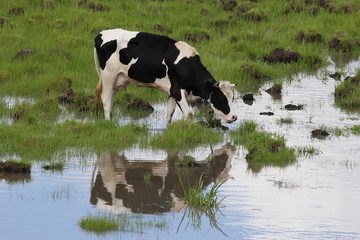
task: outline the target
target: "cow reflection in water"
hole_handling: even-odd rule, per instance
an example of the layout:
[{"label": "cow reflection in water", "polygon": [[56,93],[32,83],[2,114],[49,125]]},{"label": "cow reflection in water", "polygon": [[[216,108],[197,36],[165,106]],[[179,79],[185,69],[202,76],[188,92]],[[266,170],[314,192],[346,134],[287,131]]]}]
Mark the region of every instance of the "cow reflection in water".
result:
[{"label": "cow reflection in water", "polygon": [[[166,159],[161,161],[143,161],[127,159],[123,152],[119,153],[104,153],[97,156],[98,168],[96,177],[92,184],[91,195],[91,203],[97,206],[97,208],[119,213],[133,212],[138,213],[152,213],[163,212],[181,209],[184,205],[183,191],[178,177],[184,179],[185,184],[193,185],[199,182],[201,176],[204,188],[213,182],[222,182],[229,178],[229,173],[231,166],[231,160],[236,148],[230,145],[226,145],[212,152],[206,160],[191,167],[181,166],[175,162],[178,158],[178,153],[167,153]],[[144,181],[144,175],[149,172],[152,174],[150,182]]]}]

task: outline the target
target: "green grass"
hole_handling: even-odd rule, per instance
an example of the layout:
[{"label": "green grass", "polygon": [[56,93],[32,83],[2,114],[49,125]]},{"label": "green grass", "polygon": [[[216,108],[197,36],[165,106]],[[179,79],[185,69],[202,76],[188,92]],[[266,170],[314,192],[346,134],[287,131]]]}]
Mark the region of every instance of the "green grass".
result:
[{"label": "green grass", "polygon": [[360,135],[360,125],[355,125],[351,127],[350,130],[352,133],[352,134],[359,135]]},{"label": "green grass", "polygon": [[293,119],[289,117],[285,118],[281,118],[277,120],[277,123],[281,125],[284,124],[292,124],[293,123]]},{"label": "green grass", "polygon": [[79,220],[79,225],[83,230],[94,233],[99,235],[103,235],[109,232],[114,231],[126,232],[139,233],[143,233],[147,230],[155,229],[162,230],[166,230],[168,227],[166,220],[160,216],[154,215],[150,217],[146,217],[141,214],[129,214],[111,215],[113,214],[106,215],[102,215],[98,214],[96,215],[89,215]]},{"label": "green grass", "polygon": [[342,83],[336,86],[335,91],[335,105],[340,107],[345,110],[350,111],[359,111],[360,109],[360,71],[358,71],[356,75],[356,76],[349,78],[345,79]]},{"label": "green grass", "polygon": [[82,229],[86,231],[91,232],[98,234],[104,234],[110,231],[114,231],[118,230],[119,226],[119,224],[116,218],[104,216],[89,216],[85,218],[84,218],[79,221],[79,225]]},{"label": "green grass", "polygon": [[312,157],[312,156],[320,154],[321,152],[320,150],[312,146],[306,146],[302,147],[298,147],[297,149],[297,153],[302,156],[308,157]]},{"label": "green grass", "polygon": [[246,159],[249,164],[254,167],[254,170],[262,167],[263,166],[273,166],[284,167],[294,162],[296,158],[295,150],[286,146],[284,138],[279,136],[274,135],[263,131],[259,131],[256,123],[252,121],[246,121],[241,125],[239,129],[231,131],[230,134],[235,144],[241,144],[245,146],[248,150],[248,154],[246,155]]},{"label": "green grass", "polygon": [[154,135],[151,139],[149,145],[156,148],[167,149],[175,149],[173,148],[182,149],[182,148],[189,149],[193,149],[199,146],[209,144],[214,144],[219,142],[223,140],[223,133],[207,128],[201,125],[188,120],[183,120],[174,122],[168,126],[166,130],[161,134]]},{"label": "green grass", "polygon": [[61,162],[51,162],[51,163],[47,165],[43,165],[42,168],[46,170],[57,171],[61,171],[65,168],[64,167],[65,164]]},{"label": "green grass", "polygon": [[143,177],[144,181],[146,185],[151,185],[152,183],[151,184],[151,179],[153,175],[152,172],[146,172]]},{"label": "green grass", "polygon": [[144,126],[132,124],[120,126],[114,122],[108,121],[97,121],[93,123],[84,123],[73,121],[67,121],[60,124],[31,124],[19,123],[14,125],[0,124],[0,137],[2,140],[0,143],[0,153],[5,155],[8,154],[15,154],[26,159],[51,159],[56,154],[60,155],[70,148],[76,148],[77,152],[84,153],[91,151],[95,152],[101,150],[117,150],[132,146],[139,140],[138,138],[147,136],[148,129]]}]

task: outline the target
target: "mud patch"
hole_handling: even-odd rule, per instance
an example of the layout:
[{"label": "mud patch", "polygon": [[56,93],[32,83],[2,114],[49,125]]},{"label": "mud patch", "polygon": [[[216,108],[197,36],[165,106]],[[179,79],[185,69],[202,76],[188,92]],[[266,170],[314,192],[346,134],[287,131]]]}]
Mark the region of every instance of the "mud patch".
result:
[{"label": "mud patch", "polygon": [[275,114],[272,112],[260,112],[259,114],[261,115],[272,116]]},{"label": "mud patch", "polygon": [[318,33],[314,31],[310,30],[308,31],[300,31],[297,35],[296,39],[298,42],[309,43],[318,43],[322,42],[322,38],[321,34]]},{"label": "mud patch", "polygon": [[30,173],[31,171],[31,167],[30,165],[19,162],[11,161],[8,161],[4,162],[0,162],[0,172],[13,173]]},{"label": "mud patch", "polygon": [[206,41],[210,40],[210,35],[204,32],[199,32],[201,33],[185,33],[184,38],[188,41],[194,42],[194,43],[202,41]]},{"label": "mud patch", "polygon": [[28,49],[23,49],[21,50],[16,54],[15,58],[20,60],[24,60],[30,55],[34,53],[34,50]]},{"label": "mud patch", "polygon": [[312,131],[311,132],[311,137],[314,138],[320,139],[324,139],[328,136],[331,135],[325,130],[317,129]]},{"label": "mud patch", "polygon": [[97,11],[105,11],[109,9],[104,5],[105,4],[99,3],[96,4],[90,1],[86,0],[83,0],[79,2],[78,5],[79,8],[87,8],[93,10],[94,12]]},{"label": "mud patch", "polygon": [[255,66],[247,64],[243,65],[240,68],[241,71],[249,75],[253,78],[257,80],[263,81],[270,80],[270,78],[271,77],[267,76],[258,70]]},{"label": "mud patch", "polygon": [[25,13],[24,8],[20,7],[14,7],[9,9],[8,8],[8,12],[7,10],[8,15],[23,15]]},{"label": "mud patch", "polygon": [[282,85],[280,84],[275,84],[270,88],[269,88],[266,90],[265,91],[269,94],[271,95],[274,100],[281,100],[282,98]]},{"label": "mud patch", "polygon": [[149,102],[143,100],[138,98],[133,98],[129,95],[127,95],[126,98],[126,105],[128,110],[137,110],[153,112],[154,110],[154,109]]},{"label": "mud patch", "polygon": [[153,24],[153,28],[152,26],[153,30],[154,30],[158,32],[168,34],[172,33],[172,31],[165,27],[159,24],[155,24],[154,26]]},{"label": "mud patch", "polygon": [[284,108],[289,111],[301,110],[303,109],[303,105],[299,104],[301,105],[287,104]]},{"label": "mud patch", "polygon": [[328,46],[330,50],[333,50],[345,53],[353,51],[355,48],[359,48],[360,46],[360,39],[346,40],[341,40],[339,36],[335,36],[332,40],[328,42]]},{"label": "mud patch", "polygon": [[3,18],[0,18],[0,27],[4,26],[7,22],[7,20]]},{"label": "mud patch", "polygon": [[221,9],[225,11],[235,11],[233,10],[237,7],[237,3],[236,0],[222,0],[220,1],[221,5]]},{"label": "mud patch", "polygon": [[273,50],[272,50],[270,54],[266,56],[262,57],[265,62],[272,63],[283,63],[287,64],[293,62],[297,62],[300,56],[300,54],[296,52],[289,50],[285,50],[281,48],[277,48]]}]

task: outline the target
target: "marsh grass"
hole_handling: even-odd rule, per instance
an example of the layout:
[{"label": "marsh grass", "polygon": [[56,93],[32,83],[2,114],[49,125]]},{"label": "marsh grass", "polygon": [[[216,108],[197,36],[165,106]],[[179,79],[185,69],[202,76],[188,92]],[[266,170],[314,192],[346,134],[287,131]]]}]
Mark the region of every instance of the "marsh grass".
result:
[{"label": "marsh grass", "polygon": [[201,221],[202,215],[205,215],[209,220],[211,226],[214,227],[225,235],[226,235],[221,229],[218,224],[217,217],[217,213],[220,212],[220,205],[225,197],[219,199],[218,196],[219,192],[219,188],[223,185],[225,181],[218,183],[214,183],[209,189],[205,190],[203,184],[202,175],[199,179],[198,182],[194,184],[190,184],[189,182],[185,183],[183,179],[179,175],[179,180],[184,194],[184,198],[187,204],[187,208],[184,213],[183,217],[178,227],[178,231],[181,226],[186,216],[191,220],[188,224],[189,225],[190,223],[197,228],[201,225]]},{"label": "marsh grass", "polygon": [[71,148],[77,148],[79,152],[97,151],[104,149],[121,149],[129,147],[137,142],[139,137],[147,137],[148,129],[144,126],[132,124],[120,126],[114,122],[108,121],[101,121],[84,123],[73,121],[67,121],[63,123],[55,125],[51,124],[34,124],[30,125],[25,123],[19,123],[13,126],[4,124],[0,126],[0,137],[2,140],[0,143],[0,154],[14,154],[27,159],[51,159],[54,154],[58,154],[65,153],[66,149]]},{"label": "marsh grass", "polygon": [[110,214],[99,214],[95,215],[89,215],[81,219],[78,224],[83,230],[91,232],[99,235],[103,235],[109,232],[114,231],[126,232],[139,233],[144,233],[148,230],[167,230],[168,226],[166,219],[158,215],[155,215],[148,217],[141,214],[122,214],[118,215]]},{"label": "marsh grass", "polygon": [[298,156],[299,155],[307,157],[312,157],[316,155],[318,155],[322,152],[320,150],[312,146],[305,146],[303,147],[299,147],[295,148],[297,149]]},{"label": "marsh grass", "polygon": [[182,148],[193,149],[201,145],[211,144],[215,144],[223,140],[223,133],[207,128],[201,125],[188,120],[183,120],[171,123],[164,131],[162,134],[158,134],[153,136],[150,141],[150,146],[157,148],[165,149]]},{"label": "marsh grass", "polygon": [[286,147],[285,143],[285,139],[283,137],[274,135],[263,131],[259,131],[256,123],[252,121],[246,121],[241,125],[239,129],[231,131],[230,134],[235,144],[242,144],[248,149],[248,153],[246,159],[249,163],[261,165],[266,166],[275,166],[284,167],[292,163],[296,160],[296,156],[295,151],[293,148]]},{"label": "marsh grass", "polygon": [[153,175],[152,172],[148,171],[150,172],[146,172],[143,177],[145,185],[150,185],[152,184],[151,179]]},{"label": "marsh grass", "polygon": [[277,123],[281,125],[284,124],[292,124],[294,122],[292,118],[288,117],[286,118],[281,118],[277,120]]},{"label": "marsh grass", "polygon": [[59,172],[63,171],[65,164],[62,162],[51,162],[51,163],[47,165],[43,165],[42,168],[46,170],[50,170],[55,172]]},{"label": "marsh grass", "polygon": [[360,125],[355,125],[351,127],[350,130],[352,133],[352,134],[359,135],[360,135]]},{"label": "marsh grass", "polygon": [[358,71],[356,75],[357,76],[347,78],[340,84],[336,86],[335,91],[335,105],[338,106],[343,109],[349,111],[359,111],[360,109],[360,71]]}]

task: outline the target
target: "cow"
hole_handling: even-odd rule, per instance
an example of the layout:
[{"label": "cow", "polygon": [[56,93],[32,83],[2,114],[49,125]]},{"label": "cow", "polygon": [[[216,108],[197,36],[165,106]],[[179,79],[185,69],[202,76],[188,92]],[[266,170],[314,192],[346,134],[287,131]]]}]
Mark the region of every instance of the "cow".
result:
[{"label": "cow", "polygon": [[167,106],[167,125],[171,120],[177,104],[180,108],[185,118],[192,119],[192,114],[186,99],[187,94],[200,98],[209,103],[214,112],[224,120],[229,123],[237,120],[237,116],[234,112],[233,105],[233,93],[231,88],[236,85],[226,81],[217,82],[201,63],[199,54],[196,50],[188,44],[182,41],[177,41],[165,36],[142,32],[129,31],[122,29],[111,29],[100,32],[95,38],[94,58],[96,70],[99,76],[99,81],[96,88],[96,113],[99,109],[100,95],[103,104],[105,119],[110,121],[113,101],[115,95],[119,89],[125,90],[127,85],[131,83],[137,86],[159,89],[169,95]]}]

